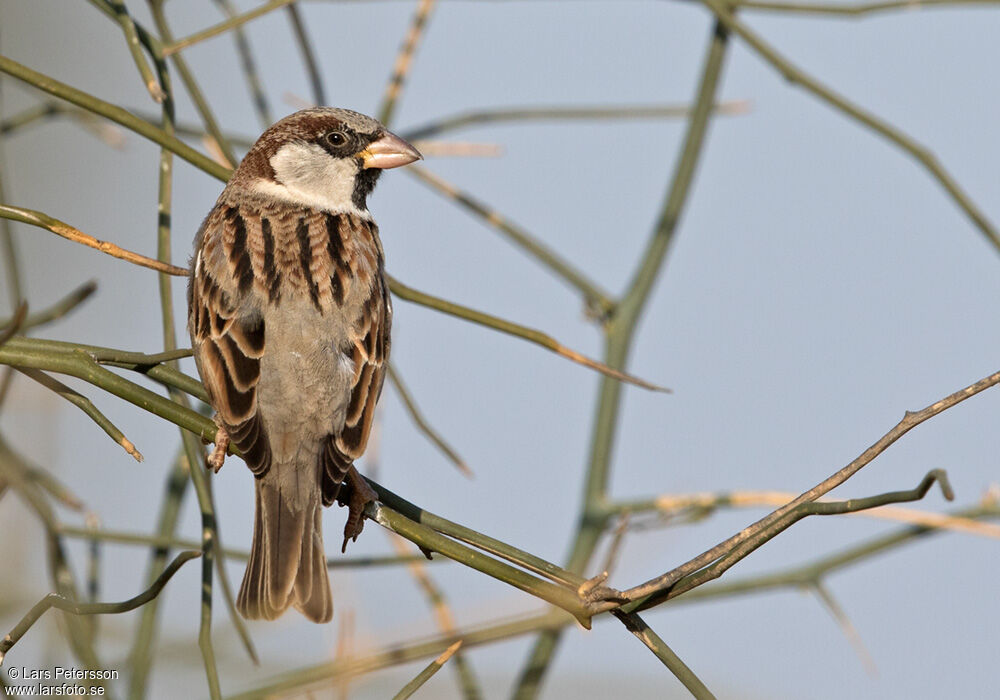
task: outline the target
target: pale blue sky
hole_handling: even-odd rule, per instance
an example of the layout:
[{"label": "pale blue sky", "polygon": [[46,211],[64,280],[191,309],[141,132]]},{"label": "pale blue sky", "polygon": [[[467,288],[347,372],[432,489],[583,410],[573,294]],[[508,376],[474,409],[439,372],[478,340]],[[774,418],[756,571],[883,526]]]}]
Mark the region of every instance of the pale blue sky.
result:
[{"label": "pale blue sky", "polygon": [[[638,335],[629,370],[675,389],[670,397],[627,388],[611,485],[617,498],[726,489],[804,490],[848,462],[903,416],[998,369],[1000,258],[938,185],[905,154],[785,81],[736,39],[726,60],[720,98],[752,100],[751,113],[714,121],[678,236]],[[944,534],[838,573],[826,583],[853,621],[879,669],[873,678],[815,597],[785,591],[649,612],[646,620],[721,698],[888,698],[989,697],[998,651],[997,540]],[[380,480],[426,508],[555,561],[564,559],[576,519],[598,377],[529,344],[397,300],[393,357],[430,420],[455,444],[477,474],[464,480],[416,433],[392,390],[384,395]],[[679,103],[692,98],[712,20],[695,2],[440,2],[395,119],[399,131],[460,110],[509,105]],[[1000,222],[997,66],[1000,12],[974,9],[895,12],[854,20],[743,13],[742,18],[796,64],[929,147],[994,223]],[[429,159],[427,165],[528,228],[614,292],[624,287],[655,220],[683,131],[682,121],[496,125],[453,133],[449,138],[501,144],[501,159]],[[410,285],[547,331],[570,346],[597,357],[602,346],[574,294],[511,245],[401,172],[389,172],[371,199],[392,273]],[[130,134],[124,151],[113,151],[66,120],[24,131],[3,145],[5,187],[11,203],[44,211],[101,238],[150,255],[155,251],[156,147]],[[140,466],[119,451],[78,411],[20,379],[0,421],[5,437],[59,474],[113,529],[152,530],[177,430],[110,397],[86,391],[146,454]],[[353,609],[359,650],[431,630],[428,608],[403,569],[360,574],[333,573],[335,624],[316,628],[296,616],[250,627],[266,663],[255,671],[234,643],[226,616],[215,615],[223,689],[229,693],[259,683],[282,668],[330,659],[343,611]],[[44,336],[149,351],[161,347],[154,276],[33,229],[18,227],[29,300],[39,309],[91,277],[102,281],[96,298]],[[118,104],[153,111],[117,27],[85,3],[1,0],[0,53]],[[960,504],[971,504],[998,479],[1000,395],[993,389],[916,429],[836,493],[844,498],[912,487],[932,468],[947,468]],[[413,2],[303,2],[331,104],[373,113],[377,107]],[[615,622],[567,633],[545,688],[550,698],[654,698],[683,693],[658,661]],[[153,698],[206,695],[196,648],[198,568],[190,565],[170,585],[164,611],[163,649]],[[760,516],[741,509],[693,526],[631,535],[611,583],[624,588],[673,567]],[[800,523],[731,571],[732,579],[809,561],[893,528],[871,520],[819,519]],[[221,122],[233,133],[259,134],[230,39],[223,36],[185,51]],[[308,96],[308,86],[282,12],[248,26],[276,117],[293,110],[282,95]],[[433,567],[461,625],[539,608],[531,597],[448,563]],[[195,230],[222,186],[179,160],[174,195],[174,256],[183,265]],[[228,546],[247,547],[252,519],[251,476],[232,459],[216,480],[223,539]],[[506,698],[529,644],[523,639],[477,650],[470,656],[490,698]],[[106,547],[102,598],[120,600],[137,592],[146,560],[135,548]],[[0,626],[8,627],[47,586],[41,557],[4,537],[0,557],[24,557],[32,579],[3,610]],[[69,660],[52,631],[37,628],[16,649],[10,662],[30,667]],[[208,3],[176,0],[167,6],[179,36],[217,20]],[[383,697],[415,673],[420,663],[360,680],[355,697]],[[5,115],[33,103],[34,95],[5,78]],[[388,552],[386,537],[371,524],[352,553]],[[121,616],[100,623],[109,639],[129,639],[137,617]],[[427,697],[458,697],[447,669],[425,691]],[[334,553],[345,512],[326,513],[327,549]],[[198,508],[188,498],[180,532],[198,537]],[[0,523],[24,522],[27,516],[4,499]],[[936,491],[917,507],[938,511],[947,507]],[[173,283],[179,318],[183,309],[183,281]],[[190,103],[180,101],[180,118],[195,121]],[[146,22],[144,2],[129,7]]]}]

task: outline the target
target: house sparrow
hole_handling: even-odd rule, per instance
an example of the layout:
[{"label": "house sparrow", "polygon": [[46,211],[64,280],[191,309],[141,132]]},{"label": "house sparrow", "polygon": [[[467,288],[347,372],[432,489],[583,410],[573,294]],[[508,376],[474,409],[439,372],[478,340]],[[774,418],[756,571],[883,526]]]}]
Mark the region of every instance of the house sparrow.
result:
[{"label": "house sparrow", "polygon": [[377,227],[365,203],[382,169],[405,165],[421,158],[417,150],[371,118],[345,109],[319,108],[297,112],[268,128],[248,152],[198,231],[188,289],[188,325],[197,366],[216,414],[219,432],[209,464],[219,471],[230,438],[255,476],[255,520],[252,549],[236,605],[246,619],[275,619],[292,604],[313,622],[330,621],[333,610],[321,529],[321,507],[337,501],[350,507],[344,543],[361,532],[363,507],[376,496],[352,465],[365,449],[382,385],[390,344],[391,305],[383,272],[383,253]]}]

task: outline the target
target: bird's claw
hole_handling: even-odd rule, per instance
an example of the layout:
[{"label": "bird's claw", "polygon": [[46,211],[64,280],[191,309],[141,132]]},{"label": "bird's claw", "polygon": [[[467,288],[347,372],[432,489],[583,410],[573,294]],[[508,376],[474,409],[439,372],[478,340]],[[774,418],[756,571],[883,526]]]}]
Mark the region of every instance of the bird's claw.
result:
[{"label": "bird's claw", "polygon": [[218,473],[221,469],[225,460],[230,442],[230,436],[220,421],[216,420],[217,427],[217,431],[214,443],[215,445],[213,450],[206,460],[208,467],[212,468],[215,473]]},{"label": "bird's claw", "polygon": [[357,471],[355,467],[351,466],[346,476],[350,486],[350,491],[346,501],[349,511],[344,530],[344,539],[342,547],[342,553],[346,552],[346,548],[349,541],[356,541],[358,536],[363,531],[364,523],[364,511],[367,505],[376,501],[378,497],[377,493],[369,486],[367,482]]}]

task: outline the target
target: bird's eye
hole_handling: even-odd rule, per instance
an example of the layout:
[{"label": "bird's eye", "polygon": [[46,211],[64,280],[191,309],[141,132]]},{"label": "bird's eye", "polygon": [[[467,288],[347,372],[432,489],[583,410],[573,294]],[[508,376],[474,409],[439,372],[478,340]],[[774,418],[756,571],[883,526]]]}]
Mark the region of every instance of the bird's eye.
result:
[{"label": "bird's eye", "polygon": [[327,142],[332,146],[337,147],[344,145],[347,141],[347,136],[342,132],[338,131],[334,131],[327,134],[326,137]]}]

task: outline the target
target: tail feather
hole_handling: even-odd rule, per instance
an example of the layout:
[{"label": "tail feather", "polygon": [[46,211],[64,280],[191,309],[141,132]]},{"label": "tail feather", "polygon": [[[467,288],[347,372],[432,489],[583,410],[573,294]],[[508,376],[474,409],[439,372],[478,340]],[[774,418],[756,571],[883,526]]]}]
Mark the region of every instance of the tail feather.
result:
[{"label": "tail feather", "polygon": [[312,621],[327,622],[332,618],[333,608],[322,537],[321,506],[318,495],[299,505],[293,494],[283,494],[280,482],[269,474],[255,481],[255,520],[252,549],[237,600],[237,609],[248,619],[276,619],[289,607],[293,605]]},{"label": "tail feather", "polygon": [[296,601],[295,606],[306,617],[317,622],[327,622],[332,618],[333,610],[332,595],[328,579],[325,552],[322,537],[321,507],[317,506],[313,511],[313,521],[310,536],[303,538],[300,568],[294,589]]}]

